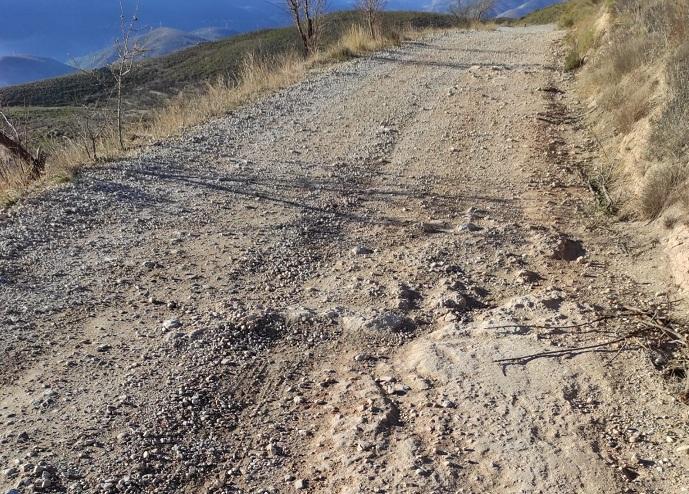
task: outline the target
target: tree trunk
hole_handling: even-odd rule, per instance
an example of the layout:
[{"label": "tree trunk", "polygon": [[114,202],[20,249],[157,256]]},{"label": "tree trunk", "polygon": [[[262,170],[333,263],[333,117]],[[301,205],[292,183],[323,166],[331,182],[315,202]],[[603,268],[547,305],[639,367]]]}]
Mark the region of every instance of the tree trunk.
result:
[{"label": "tree trunk", "polygon": [[117,119],[118,135],[120,147],[123,151],[125,149],[123,135],[122,110],[122,81],[120,76],[117,82]]}]

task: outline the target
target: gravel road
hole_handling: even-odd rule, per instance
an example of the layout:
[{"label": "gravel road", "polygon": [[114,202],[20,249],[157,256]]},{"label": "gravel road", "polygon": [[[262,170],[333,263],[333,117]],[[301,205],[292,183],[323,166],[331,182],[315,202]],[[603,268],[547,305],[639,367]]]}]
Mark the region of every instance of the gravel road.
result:
[{"label": "gravel road", "polygon": [[631,269],[639,241],[627,232],[609,229],[597,217],[575,165],[597,155],[578,119],[568,77],[559,70],[561,33],[548,27],[436,34],[393,50],[314,72],[303,82],[123,161],[86,169],[73,182],[32,196],[0,215],[0,469],[0,486],[11,492],[186,493],[320,492],[325,493],[686,493],[688,415],[644,349],[618,345],[499,363],[495,360],[594,345],[614,338],[634,323],[622,318],[593,322],[623,305],[663,308],[655,286]]}]

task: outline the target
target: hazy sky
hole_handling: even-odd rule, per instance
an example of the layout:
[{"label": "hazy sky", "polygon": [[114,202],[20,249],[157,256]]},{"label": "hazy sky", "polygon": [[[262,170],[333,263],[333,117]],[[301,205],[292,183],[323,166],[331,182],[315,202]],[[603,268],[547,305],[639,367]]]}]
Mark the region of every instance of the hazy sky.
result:
[{"label": "hazy sky", "polygon": [[[117,35],[119,19],[119,0],[0,0],[0,56],[11,54],[28,54],[53,57],[63,61],[75,56],[83,55],[111,44]],[[283,0],[139,0],[139,15],[141,28],[164,26],[185,30],[191,30],[203,27],[227,27],[240,31],[244,31],[283,24],[288,21],[282,7]],[[390,0],[389,4],[391,8],[427,9],[438,0]],[[328,0],[333,8],[343,7],[354,0]],[[137,0],[123,0],[129,12],[133,12]]]}]

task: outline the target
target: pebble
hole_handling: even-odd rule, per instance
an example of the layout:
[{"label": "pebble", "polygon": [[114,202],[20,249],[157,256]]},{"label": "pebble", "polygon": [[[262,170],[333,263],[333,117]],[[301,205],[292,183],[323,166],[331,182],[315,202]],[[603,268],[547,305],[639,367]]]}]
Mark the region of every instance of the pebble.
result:
[{"label": "pebble", "polygon": [[373,254],[373,250],[363,245],[358,245],[352,249],[353,254],[360,256]]},{"label": "pebble", "polygon": [[177,319],[170,319],[163,322],[163,328],[167,330],[176,329],[182,327],[182,322]]},{"label": "pebble", "polygon": [[461,225],[457,228],[461,231],[472,232],[477,232],[483,229],[476,224],[469,222]]}]

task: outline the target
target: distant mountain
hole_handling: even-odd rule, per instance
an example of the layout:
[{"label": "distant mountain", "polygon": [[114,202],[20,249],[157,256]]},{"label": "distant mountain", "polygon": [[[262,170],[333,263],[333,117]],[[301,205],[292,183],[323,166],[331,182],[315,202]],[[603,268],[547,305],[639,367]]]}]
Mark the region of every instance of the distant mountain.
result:
[{"label": "distant mountain", "polygon": [[[31,53],[64,61],[100,50],[112,44],[119,34],[120,9],[118,0],[0,0],[0,56],[18,53]],[[291,21],[283,5],[285,0],[140,0],[123,0],[126,16],[134,14],[134,5],[139,4],[138,14],[139,28],[155,28],[159,26],[170,26],[188,33],[205,26],[223,26],[238,32],[247,32],[266,28],[283,26]]]},{"label": "distant mountain", "polygon": [[[199,29],[190,33],[170,28],[160,27],[132,39],[131,44],[141,51],[140,59],[158,57],[180,51],[199,44],[224,38],[237,33],[232,30],[223,28],[211,27]],[[117,47],[113,46],[91,54],[75,59],[75,65],[85,69],[91,69],[105,66],[117,60],[118,56]]]},{"label": "distant mountain", "polygon": [[[534,11],[535,11],[566,0],[497,0],[489,13],[490,17],[511,18],[520,18]],[[453,2],[452,0],[396,0],[388,4],[390,8],[407,7],[419,9],[430,10],[437,12],[448,12]]]},{"label": "distant mountain", "polygon": [[5,56],[0,58],[0,86],[6,86],[30,82],[57,77],[73,73],[77,70],[76,69],[51,58],[47,58],[30,56]]},{"label": "distant mountain", "polygon": [[190,35],[191,34],[197,36],[205,40],[210,41],[215,41],[234,35],[239,34],[239,32],[235,30],[227,28],[215,27],[207,27],[191,31]]},{"label": "distant mountain", "polygon": [[561,3],[566,0],[498,0],[494,9],[495,17],[517,19],[525,16],[530,13],[558,3]]}]

